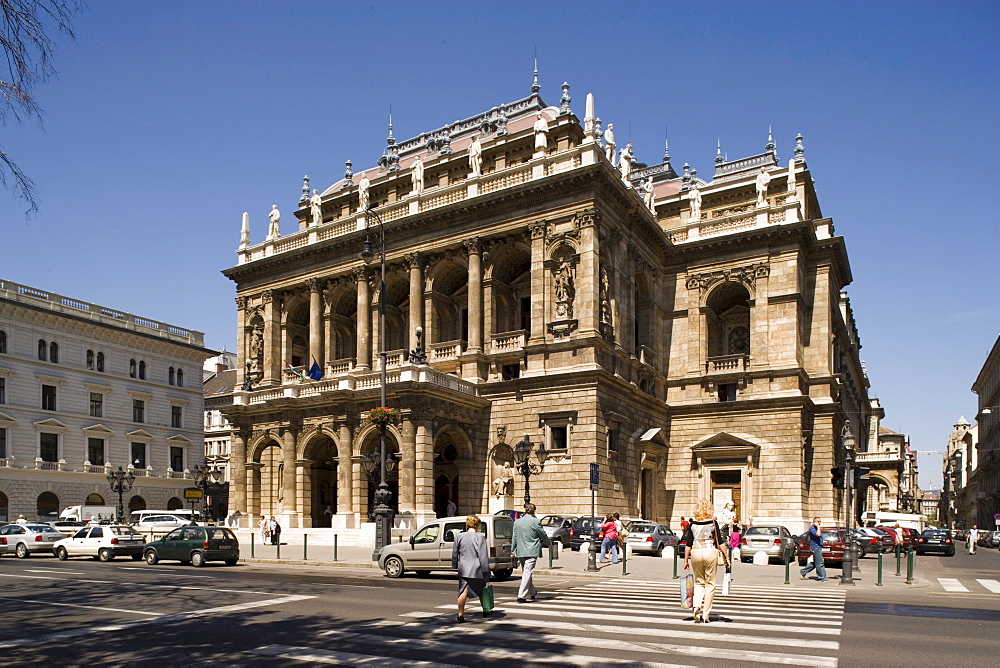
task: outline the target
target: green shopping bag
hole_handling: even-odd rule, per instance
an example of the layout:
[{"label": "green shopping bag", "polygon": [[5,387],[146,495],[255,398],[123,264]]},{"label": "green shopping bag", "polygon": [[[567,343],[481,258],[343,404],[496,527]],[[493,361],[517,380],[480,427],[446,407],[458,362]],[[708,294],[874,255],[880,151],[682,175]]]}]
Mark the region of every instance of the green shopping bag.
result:
[{"label": "green shopping bag", "polygon": [[481,600],[482,606],[484,613],[490,613],[494,608],[494,591],[491,584],[487,584],[484,588],[482,593]]}]

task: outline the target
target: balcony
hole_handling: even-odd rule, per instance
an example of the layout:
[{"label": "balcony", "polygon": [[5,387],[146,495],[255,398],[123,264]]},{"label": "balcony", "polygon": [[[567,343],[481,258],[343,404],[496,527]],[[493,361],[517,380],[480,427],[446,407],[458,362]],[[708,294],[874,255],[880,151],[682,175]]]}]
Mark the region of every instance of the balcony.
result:
[{"label": "balcony", "polygon": [[429,361],[434,362],[451,360],[455,360],[462,354],[466,342],[461,340],[454,341],[435,343],[430,344],[430,350]]},{"label": "balcony", "polygon": [[490,352],[494,353],[515,352],[521,350],[524,346],[527,334],[527,330],[518,330],[510,332],[490,334]]},{"label": "balcony", "polygon": [[728,376],[746,373],[749,365],[749,355],[739,354],[732,355],[709,357],[706,362],[706,376]]},{"label": "balcony", "polygon": [[656,360],[656,353],[649,345],[640,345],[638,351],[638,358],[641,363],[655,368],[657,367]]},{"label": "balcony", "polygon": [[855,459],[856,463],[902,463],[903,459],[898,452],[861,452],[856,454]]}]

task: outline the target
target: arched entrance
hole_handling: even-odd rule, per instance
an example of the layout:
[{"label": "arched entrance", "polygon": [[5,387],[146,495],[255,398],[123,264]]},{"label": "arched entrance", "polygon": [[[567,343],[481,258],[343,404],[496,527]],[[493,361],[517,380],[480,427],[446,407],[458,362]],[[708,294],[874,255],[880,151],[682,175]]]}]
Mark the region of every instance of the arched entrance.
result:
[{"label": "arched entrance", "polygon": [[59,509],[59,501],[57,496],[53,493],[48,491],[40,494],[37,498],[37,517],[39,520],[54,519],[58,517]]},{"label": "arched entrance", "polygon": [[312,460],[311,469],[311,509],[312,527],[330,527],[332,523],[332,515],[337,513],[337,495],[338,451],[334,441],[328,436],[324,435],[316,438],[310,443],[306,453],[306,458]]},{"label": "arched entrance", "polygon": [[282,483],[283,467],[282,452],[279,444],[272,439],[259,450],[255,461],[261,465],[254,470],[254,486],[258,491],[258,514],[267,516],[276,515],[280,512],[283,497]]},{"label": "arched entrance", "polygon": [[[455,461],[459,459],[459,450],[450,435],[443,435],[438,440],[435,446],[434,457],[434,473],[435,483],[434,508],[437,517],[444,517],[468,510],[458,508],[459,503],[459,468]],[[455,506],[450,507],[449,502]]]},{"label": "arched entrance", "polygon": [[167,503],[167,510],[178,510],[183,509],[184,505],[180,499],[176,497],[171,497]]},{"label": "arched entrance", "polygon": [[95,493],[92,493],[87,496],[85,503],[87,505],[104,505],[105,502],[103,497],[99,494]]},{"label": "arched entrance", "polygon": [[0,491],[0,522],[6,524],[9,520],[9,502],[8,498],[6,494]]},{"label": "arched entrance", "polygon": [[128,503],[128,508],[130,513],[136,511],[141,510],[145,510],[147,507],[146,500],[142,497],[137,495],[131,497]]}]

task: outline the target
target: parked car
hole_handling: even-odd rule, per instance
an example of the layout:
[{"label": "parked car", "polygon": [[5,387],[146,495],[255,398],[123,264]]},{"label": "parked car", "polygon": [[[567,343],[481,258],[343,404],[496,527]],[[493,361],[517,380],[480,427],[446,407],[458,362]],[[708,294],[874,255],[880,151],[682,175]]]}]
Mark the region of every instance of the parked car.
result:
[{"label": "parked car", "polygon": [[66,536],[47,524],[9,524],[0,528],[0,538],[5,538],[9,550],[13,550],[18,558],[28,558],[32,553],[39,552],[51,553],[52,544]]},{"label": "parked car", "polygon": [[542,526],[551,541],[557,541],[561,543],[564,548],[569,547],[570,541],[570,531],[576,518],[575,516],[547,515],[541,519]]},{"label": "parked car", "polygon": [[875,528],[877,528],[887,532],[893,537],[895,547],[897,533],[902,538],[902,548],[905,549],[913,544],[913,542],[910,533],[900,528],[885,526],[880,526]]},{"label": "parked car", "polygon": [[[466,516],[437,519],[421,527],[408,541],[386,545],[379,551],[378,564],[390,578],[399,578],[407,571],[413,571],[420,575],[426,575],[433,571],[453,571],[451,564],[453,545],[456,536],[466,529]],[[513,521],[506,514],[497,514],[482,518],[479,531],[485,535],[489,552],[490,567],[495,578],[501,580],[509,578],[513,571],[514,563],[511,547],[513,532]]]},{"label": "parked car", "polygon": [[570,548],[574,551],[579,551],[584,542],[595,542],[601,531],[600,526],[604,518],[590,516],[584,516],[576,519],[570,530]]},{"label": "parked car", "polygon": [[57,520],[45,523],[63,533],[69,535],[76,533],[80,529],[88,525],[87,523],[73,520]]},{"label": "parked car", "polygon": [[1000,531],[983,531],[978,542],[980,546],[988,548],[995,548],[1000,547]]},{"label": "parked car", "polygon": [[628,533],[626,541],[629,551],[638,554],[645,553],[660,556],[666,546],[675,547],[680,539],[669,528],[664,525],[643,520],[632,520],[626,526]]},{"label": "parked car", "polygon": [[917,554],[940,553],[950,557],[955,555],[956,550],[954,542],[947,531],[936,529],[926,529],[916,540],[914,549]]},{"label": "parked car", "polygon": [[188,518],[177,515],[155,515],[142,517],[134,526],[141,530],[158,529],[171,529],[191,525],[192,521]]},{"label": "parked car", "polygon": [[172,531],[161,539],[148,543],[143,550],[143,557],[147,564],[154,565],[161,560],[177,560],[183,563],[189,563],[199,568],[209,561],[223,561],[230,566],[236,565],[239,558],[239,543],[233,532],[229,528],[219,527],[186,526]]},{"label": "parked car", "polygon": [[746,562],[752,561],[754,553],[761,551],[766,553],[769,561],[775,560],[783,563],[785,551],[789,549],[794,556],[795,550],[795,538],[784,525],[755,525],[745,529],[740,538],[741,561]]},{"label": "parked car", "polygon": [[79,556],[89,556],[104,562],[110,561],[117,556],[130,556],[134,560],[142,559],[145,537],[127,525],[95,525],[82,528],[72,536],[58,541],[52,545],[52,552],[61,560]]},{"label": "parked car", "polygon": [[0,557],[7,553],[9,548],[6,537],[0,535]]},{"label": "parked car", "polygon": [[[847,531],[841,527],[832,529],[822,529],[823,545],[822,554],[826,566],[831,563],[842,564],[845,551]],[[798,562],[801,567],[805,566],[808,560],[813,555],[808,539],[799,540],[798,557]]]},{"label": "parked car", "polygon": [[855,527],[851,532],[858,550],[858,557],[863,558],[870,554],[876,554],[881,551],[884,552],[891,550],[893,542],[892,537],[884,532],[880,532],[873,528],[859,527]]}]

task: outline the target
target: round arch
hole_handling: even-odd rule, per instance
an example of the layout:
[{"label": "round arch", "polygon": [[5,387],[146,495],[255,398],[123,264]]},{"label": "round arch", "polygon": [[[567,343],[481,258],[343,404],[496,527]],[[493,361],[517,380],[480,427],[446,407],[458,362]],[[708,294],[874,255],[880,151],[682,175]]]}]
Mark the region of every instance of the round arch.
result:
[{"label": "round arch", "polygon": [[86,498],[85,505],[104,505],[105,503],[103,496],[97,493],[90,493]]},{"label": "round arch", "polygon": [[4,492],[0,491],[0,522],[6,524],[9,520],[9,500],[7,496]]},{"label": "round arch", "polygon": [[473,488],[481,485],[470,485],[477,477],[473,470],[473,450],[471,441],[465,431],[456,425],[444,425],[434,436],[433,459],[434,496],[433,501],[436,517],[442,517],[479,510],[480,502]]},{"label": "round arch", "polygon": [[39,520],[47,518],[54,518],[58,517],[59,509],[59,500],[56,494],[47,490],[38,495],[36,507],[37,511],[37,516]]},{"label": "round arch", "polygon": [[147,509],[147,504],[144,498],[138,495],[133,495],[129,500],[128,504],[128,508],[130,513],[136,511],[143,510]]},{"label": "round arch", "polygon": [[167,510],[178,510],[183,509],[184,505],[180,498],[175,497],[171,497],[167,502]]},{"label": "round arch", "polygon": [[[387,472],[387,484],[392,495],[392,505],[397,512],[399,508],[399,470],[401,466],[412,465],[412,463],[399,461],[401,437],[399,432],[395,426],[390,426],[386,431],[386,456],[397,455],[397,466],[391,471]],[[374,425],[368,425],[358,433],[356,440],[357,456],[362,457],[378,454],[380,445],[379,429]],[[364,487],[361,491],[362,497],[367,499],[367,514],[370,520],[373,520],[374,494],[378,484],[379,467],[369,475],[362,474],[361,482]]]},{"label": "round arch", "polygon": [[704,309],[708,330],[707,351],[708,357],[716,357],[734,355],[748,355],[751,350],[751,310],[750,305],[753,299],[753,295],[747,285],[741,282],[729,280],[719,282],[706,293],[704,301]]},{"label": "round arch", "polygon": [[323,439],[330,439],[333,443],[336,452],[335,456],[339,456],[339,452],[341,451],[340,436],[338,432],[324,425],[318,428],[311,429],[300,438],[297,447],[296,459],[311,459],[309,451],[317,442]]}]

